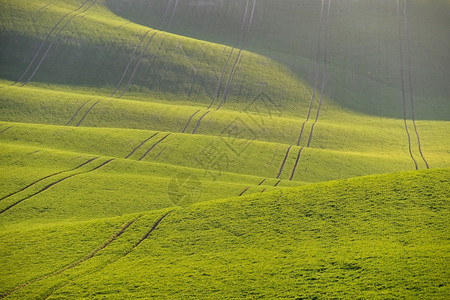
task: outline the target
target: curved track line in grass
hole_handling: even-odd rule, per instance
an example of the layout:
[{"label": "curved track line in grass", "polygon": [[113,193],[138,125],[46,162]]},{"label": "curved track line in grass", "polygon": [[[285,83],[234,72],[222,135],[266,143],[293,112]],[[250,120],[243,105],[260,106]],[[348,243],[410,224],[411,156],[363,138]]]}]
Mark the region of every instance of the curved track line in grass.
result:
[{"label": "curved track line in grass", "polygon": [[92,106],[91,104],[91,106],[86,112],[80,120],[76,125],[77,128],[82,122],[83,122],[86,117],[90,112],[101,100],[96,101]]},{"label": "curved track line in grass", "polygon": [[[162,216],[158,219],[150,230],[145,234],[143,238],[142,238],[132,246],[133,247],[119,257],[109,262],[108,263],[98,267],[94,271],[84,275],[78,276],[78,279],[83,277],[87,275],[90,275],[101,270],[110,265],[125,257],[129,254],[145,240],[149,237],[152,232],[157,228],[164,218],[165,218],[173,211],[169,211]],[[67,281],[67,282],[54,286],[50,292],[46,295],[44,299],[47,299],[59,289],[60,289],[68,284],[72,282],[73,281]]]},{"label": "curved track line in grass", "polygon": [[281,181],[281,179],[279,179],[274,186],[275,187],[277,187]]},{"label": "curved track line in grass", "polygon": [[0,131],[0,135],[1,134],[14,127],[12,126],[10,126]]},{"label": "curved track line in grass", "polygon": [[154,134],[142,142],[129,153],[125,158],[126,159],[127,159],[137,150],[142,146],[148,141],[157,135],[159,133],[156,133]]},{"label": "curved track line in grass", "polygon": [[[141,52],[137,62],[124,89],[119,97],[120,98],[126,93],[129,87],[129,86],[133,80],[136,72],[140,65],[142,58],[156,34],[158,34],[158,31],[155,31],[148,41],[142,52]],[[166,21],[168,14],[172,1],[173,0],[169,0],[168,4],[166,8],[165,13],[160,24],[158,28],[158,30],[162,31],[166,31],[169,27],[171,22],[169,23],[165,26],[163,26],[165,21]],[[172,9],[171,20],[169,21],[173,21],[172,20],[176,12],[179,0],[175,0],[175,3],[173,8]]]},{"label": "curved track line in grass", "polygon": [[38,64],[32,73],[27,80],[25,80],[21,87],[25,86],[35,75],[36,73],[39,69],[41,65],[46,58],[55,41],[58,37],[62,31],[73,19],[81,14],[86,12],[96,4],[98,0],[94,0],[87,8],[80,12],[76,12],[76,14],[72,15],[62,27],[61,27],[53,38],[46,50],[44,54],[40,60]]},{"label": "curved track line in grass", "polygon": [[208,105],[208,109],[211,109],[217,99],[218,96],[220,91],[220,88],[222,84],[226,69],[226,68],[235,49],[235,45],[231,50],[229,55],[223,67],[222,68],[221,73],[219,77],[219,79],[217,83],[213,98],[209,106]]},{"label": "curved track line in grass", "polygon": [[266,181],[266,178],[265,178],[257,185],[260,186]]},{"label": "curved track line in grass", "polygon": [[404,23],[406,39],[407,58],[408,64],[409,91],[410,97],[410,102],[412,118],[414,128],[418,143],[419,152],[422,158],[426,165],[426,168],[429,169],[429,165],[423,154],[421,144],[421,142],[418,130],[416,125],[415,118],[415,111],[414,104],[413,89],[411,65],[411,56],[410,43],[408,26],[407,17],[407,7],[406,0],[403,1],[404,9]]},{"label": "curved track line in grass", "polygon": [[186,133],[185,132],[194,116],[202,110],[198,110],[193,114],[191,115],[182,131],[182,133]]},{"label": "curved track line in grass", "polygon": [[248,191],[250,187],[247,187],[238,195],[241,196],[246,192]]},{"label": "curved track line in grass", "polygon": [[324,68],[321,89],[321,93],[318,107],[314,123],[312,125],[306,148],[307,147],[309,147],[313,136],[315,125],[317,124],[319,117],[326,85],[328,73],[327,51],[328,49],[328,30],[329,16],[331,4],[331,0],[329,0],[328,3],[325,26],[325,32],[324,53]]},{"label": "curved track line in grass", "polygon": [[[133,60],[136,56],[136,53],[141,46],[146,36],[154,29],[148,29],[141,38],[138,44],[133,51],[131,55],[127,65],[123,73],[122,74],[121,78],[115,88],[115,89],[109,97],[113,97],[119,88],[122,84],[125,77]],[[168,4],[167,4],[164,16],[158,27],[159,28],[162,26],[165,19],[168,13],[172,0],[169,0]]]},{"label": "curved track line in grass", "polygon": [[99,246],[83,257],[76,261],[62,268],[40,277],[36,278],[24,283],[1,295],[0,294],[0,298],[4,298],[21,289],[29,285],[48,278],[54,276],[58,275],[68,270],[77,266],[95,256],[99,252],[105,248],[114,241],[122,235],[135,221],[140,218],[140,216],[122,225],[121,228],[112,235],[109,239],[104,242]]},{"label": "curved track line in grass", "polygon": [[242,54],[242,51],[246,45],[247,44],[250,31],[254,15],[254,13],[256,5],[256,0],[253,0],[253,4],[249,22],[247,28],[246,32],[244,34],[244,42],[242,46],[240,48],[231,70],[228,79],[227,84],[225,87],[224,93],[222,97],[222,99],[217,109],[218,111],[225,102],[227,98],[230,86],[234,77],[235,69],[239,62]]},{"label": "curved track line in grass", "polygon": [[145,38],[152,30],[153,29],[150,29],[146,31],[140,40],[138,44],[134,49],[131,55],[127,65],[124,71],[123,72],[121,77],[114,90],[111,94],[110,97],[113,97],[119,88],[121,86],[126,75],[127,74],[131,64],[136,55],[137,50],[140,48]]},{"label": "curved track line in grass", "polygon": [[95,160],[99,158],[100,157],[95,157],[79,165],[74,168],[67,170],[56,172],[41,178],[35,181],[16,191],[0,198],[0,201],[12,196],[23,191],[36,184],[48,178],[64,173],[76,170]]},{"label": "curved track line in grass", "polygon": [[298,152],[296,160],[292,171],[289,179],[291,182],[295,174],[296,169],[298,165],[299,160],[301,156],[302,150],[303,152],[304,147],[301,147]]},{"label": "curved track line in grass", "polygon": [[155,157],[154,159],[156,160],[160,155],[166,151],[168,147],[164,147]]},{"label": "curved track line in grass", "polygon": [[[135,48],[121,77],[118,84],[116,85],[115,89],[109,97],[113,97],[122,84],[125,77],[128,72],[130,66],[132,62],[136,55],[136,53],[141,46],[145,38],[152,29],[148,29],[150,30],[146,31],[136,47]],[[126,87],[122,93],[119,97],[120,98],[121,98],[128,88],[128,86],[133,78],[136,71],[138,67],[138,62],[134,68],[134,70],[128,82]],[[76,126],[79,126],[84,119],[90,112],[100,101],[101,100],[99,100],[90,107],[89,109],[82,118],[77,124]],[[170,0],[166,8],[165,14],[159,26],[160,27],[162,26],[164,21],[167,16],[172,0]],[[139,59],[139,63],[141,59],[143,54],[147,48],[151,40],[157,32],[155,32],[152,37],[147,44],[145,49],[140,55]]]},{"label": "curved track line in grass", "polygon": [[192,133],[193,134],[195,134],[202,120],[206,115],[210,113],[209,109],[208,111],[207,111],[201,116],[196,125]]},{"label": "curved track line in grass", "polygon": [[171,25],[173,21],[175,14],[177,10],[177,5],[178,7],[179,0],[175,0],[174,8],[173,8],[171,16],[167,25],[166,28],[170,28]]},{"label": "curved track line in grass", "polygon": [[0,214],[2,214],[10,209],[26,200],[31,198],[45,191],[53,186],[58,184],[62,182],[75,176],[92,172],[98,169],[115,160],[116,159],[109,159],[98,166],[90,170],[73,174],[70,175],[62,178],[50,184],[49,184],[40,190],[28,196],[27,196],[3,209],[0,212]]},{"label": "curved track line in grass", "polygon": [[323,23],[324,0],[322,0],[319,24],[318,40],[316,52],[315,65],[315,74],[313,86],[313,89],[306,120],[302,124],[301,128],[297,142],[297,146],[299,146],[304,130],[304,128],[306,124],[309,120],[314,102],[315,102],[315,96],[318,83],[319,79],[320,67],[319,59],[320,53],[320,43],[321,31]]},{"label": "curved track line in grass", "polygon": [[89,102],[89,100],[87,101],[80,106],[72,116],[68,122],[67,122],[65,126],[68,126],[78,114],[83,107]]},{"label": "curved track line in grass", "polygon": [[290,151],[292,147],[292,145],[290,145],[287,150],[284,158],[281,165],[278,173],[276,177],[278,180],[283,170],[288,157]]},{"label": "curved track line in grass", "polygon": [[125,87],[120,96],[118,97],[120,98],[126,93],[129,87],[129,86],[133,80],[137,70],[139,68],[140,64],[140,63],[145,52],[147,51],[148,47],[152,41],[155,36],[158,32],[156,30],[151,36],[146,45],[141,53],[135,66]]},{"label": "curved track line in grass", "polygon": [[[329,16],[331,4],[331,0],[328,0],[328,2],[325,25],[324,58],[324,68],[322,81],[321,85],[320,98],[314,122],[312,125],[308,140],[306,147],[309,147],[313,136],[315,126],[318,121],[323,100],[323,95],[325,90],[327,79],[327,64],[328,30]],[[317,83],[315,81],[313,90],[313,95],[310,104],[306,121],[302,125],[302,126],[297,142],[297,147],[300,143],[300,142],[306,122],[309,120],[312,107],[315,97],[315,92]],[[319,65],[318,61],[320,50],[320,39],[321,29],[319,30],[319,38],[317,50],[316,55],[316,73],[315,80],[317,79],[318,75],[318,69]],[[299,151],[292,171],[289,180],[292,180],[300,158],[303,147]],[[285,163],[290,151],[291,145],[287,151],[279,172],[276,178],[279,178],[282,172]],[[320,29],[322,26],[323,22],[324,0],[322,0],[320,19],[319,25]],[[279,183],[277,181],[276,187]]]},{"label": "curved track line in grass", "polygon": [[127,256],[129,254],[137,247],[149,237],[150,235],[158,226],[171,212],[172,211],[169,211],[161,216],[154,224],[150,230],[136,243],[132,246],[132,248],[127,251],[123,256],[119,257],[116,261]]},{"label": "curved track line in grass", "polygon": [[147,150],[138,161],[140,161],[144,159],[154,148],[168,137],[172,134],[170,133],[169,133],[158,141]]},{"label": "curved track line in grass", "polygon": [[44,46],[44,45],[49,39],[51,35],[57,28],[60,23],[64,21],[65,18],[83,8],[90,0],[86,0],[82,5],[75,9],[65,14],[53,27],[42,42],[41,43],[38,49],[35,53],[31,61],[26,69],[22,75],[12,84],[13,86],[22,80],[28,72],[36,59],[40,52]]},{"label": "curved track line in grass", "polygon": [[[246,0],[246,5],[242,19],[241,24],[239,35],[239,38],[237,44],[233,46],[221,71],[214,95],[214,96],[208,108],[209,109],[212,107],[218,97],[225,73],[226,69],[234,51],[237,47],[239,47],[243,37],[244,27],[246,22],[249,3],[250,0]],[[227,47],[225,47],[224,52],[226,48]]]},{"label": "curved track line in grass", "polygon": [[403,115],[404,127],[407,135],[408,143],[408,148],[410,156],[414,163],[416,171],[417,169],[418,171],[418,166],[417,162],[414,157],[412,152],[411,139],[407,123],[406,106],[405,85],[404,81],[403,60],[403,51],[402,38],[401,27],[400,8],[400,4],[399,0],[397,0],[397,11],[398,33],[399,48],[400,56],[400,66],[402,94]]},{"label": "curved track line in grass", "polygon": [[40,11],[55,3],[55,2],[59,0],[54,0],[49,3],[39,8],[38,11]]}]

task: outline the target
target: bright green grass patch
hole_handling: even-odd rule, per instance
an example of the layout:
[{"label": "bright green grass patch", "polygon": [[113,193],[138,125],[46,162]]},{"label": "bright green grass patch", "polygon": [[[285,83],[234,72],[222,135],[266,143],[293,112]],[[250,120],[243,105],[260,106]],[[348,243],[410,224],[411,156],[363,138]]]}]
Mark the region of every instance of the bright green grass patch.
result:
[{"label": "bright green grass patch", "polygon": [[[51,150],[47,149],[2,144],[2,151],[0,161],[3,171],[1,177],[0,224],[7,227],[16,226],[20,223],[34,225],[40,223],[50,223],[65,220],[82,220],[116,216],[143,211],[156,210],[169,207],[186,206],[201,201],[237,196],[247,187],[247,194],[278,189],[290,186],[299,186],[299,182],[284,182],[275,187],[276,180],[268,178],[262,183],[263,177],[241,175],[225,172],[214,178],[206,176],[204,169],[179,167],[172,165],[119,159],[101,167],[109,158],[102,157],[92,160],[96,155]],[[34,149],[40,149],[37,153]]]},{"label": "bright green grass patch", "polygon": [[[185,211],[176,211],[165,220],[146,247],[142,247],[126,259],[105,269],[100,277],[93,275],[77,281],[62,289],[61,293],[79,294],[85,297],[99,293],[112,297],[116,291],[129,297],[136,295],[147,297],[202,297],[234,298],[259,296],[272,298],[289,297],[420,297],[444,298],[448,291],[448,238],[447,221],[449,216],[448,203],[448,169],[426,172],[410,173],[353,179],[348,181],[321,184],[275,194],[250,196],[244,200],[202,204]],[[126,281],[135,288],[127,292]],[[120,287],[112,282],[121,282]]]},{"label": "bright green grass patch", "polygon": [[[200,117],[206,110],[202,106],[170,105],[159,103],[145,103],[134,101],[115,100],[62,92],[49,92],[44,89],[4,87],[2,97],[2,110],[1,116],[4,121],[27,122],[65,125],[72,119],[70,125],[78,124],[86,112],[97,100],[101,100],[82,121],[81,126],[146,129],[174,132],[181,132],[184,128],[186,133],[192,133]],[[325,106],[321,118],[316,125],[311,142],[311,148],[335,150],[347,152],[361,152],[392,157],[394,152],[408,158],[408,144],[403,122],[399,120],[365,116],[343,111],[329,110]],[[257,102],[250,109],[239,112],[227,110],[213,111],[204,118],[196,132],[200,134],[228,136],[230,131],[233,137],[295,145],[304,119],[300,118],[284,117],[281,111],[269,113],[268,109],[274,107],[265,107],[265,102]],[[447,122],[437,121],[416,121],[417,129],[420,135],[423,152],[431,167],[447,167],[449,162],[448,145],[450,138]],[[408,126],[411,133],[412,151],[422,167],[417,140],[412,122],[408,120]],[[309,121],[306,126],[299,146],[306,146],[313,121]],[[188,126],[186,126],[189,116],[199,111],[192,119]],[[82,109],[74,116],[79,107],[83,105]]]},{"label": "bright green grass patch", "polygon": [[[128,249],[166,212],[154,212],[139,219],[120,237],[89,260],[66,272],[27,286],[13,293],[13,297],[50,295],[55,298],[66,296],[78,298],[108,297],[132,298],[164,297],[168,298],[189,297],[239,298],[256,296],[273,298],[288,297],[383,297],[444,298],[448,293],[448,211],[449,169],[373,176],[318,184],[272,193],[252,195],[242,198],[215,201],[175,210],[162,221],[154,232],[128,254]],[[24,252],[28,253],[30,262],[36,262],[29,274],[46,274],[37,271],[42,261],[38,258],[54,250],[42,248],[43,254],[30,249],[27,236],[37,231],[20,229],[14,233]],[[30,275],[14,278],[12,274],[23,273],[17,265],[11,264],[11,271],[4,277],[10,288],[24,282]],[[58,235],[79,244],[79,237],[71,232],[71,225],[64,227],[52,236],[58,244]],[[88,244],[101,243],[113,230],[109,229],[100,237],[87,235]],[[114,220],[114,231],[125,220],[132,220],[133,215]],[[38,229],[43,236],[49,235],[54,226]],[[48,266],[58,266],[58,258],[49,257]],[[7,243],[3,250],[6,254],[13,252],[13,246]],[[61,243],[62,251],[72,253],[71,248]],[[102,226],[110,220],[99,220],[95,226]],[[1,237],[10,239],[7,231]]]},{"label": "bright green grass patch", "polygon": [[[220,137],[149,131],[121,129],[64,127],[47,125],[32,126],[27,124],[11,123],[15,126],[2,134],[1,139],[5,142],[52,149],[85,153],[93,155],[108,156],[119,158],[125,158],[129,156],[128,160],[138,160],[168,164],[198,169],[203,171],[210,180],[215,180],[224,172],[272,178],[277,176],[281,167],[288,145],[241,139],[236,139],[224,136]],[[405,149],[396,151],[393,147],[386,149],[382,152],[356,151],[345,151],[309,148],[304,149],[293,179],[308,182],[313,182],[360,176],[368,174],[393,172],[415,168]],[[292,147],[280,178],[289,179],[291,175],[300,147]],[[427,153],[432,167],[447,166],[449,161],[441,153],[438,147],[436,153]],[[136,148],[148,138],[152,138],[137,149]]]}]

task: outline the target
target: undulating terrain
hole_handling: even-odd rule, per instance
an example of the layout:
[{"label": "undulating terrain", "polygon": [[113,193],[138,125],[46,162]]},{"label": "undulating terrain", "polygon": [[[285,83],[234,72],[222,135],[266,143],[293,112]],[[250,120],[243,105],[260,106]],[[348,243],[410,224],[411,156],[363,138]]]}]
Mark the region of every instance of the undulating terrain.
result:
[{"label": "undulating terrain", "polygon": [[450,231],[449,227],[450,169],[450,1],[446,0],[43,0],[0,0],[0,299],[133,299],[137,298],[202,299],[277,298],[298,299],[359,298],[366,299],[448,299],[450,295]]}]

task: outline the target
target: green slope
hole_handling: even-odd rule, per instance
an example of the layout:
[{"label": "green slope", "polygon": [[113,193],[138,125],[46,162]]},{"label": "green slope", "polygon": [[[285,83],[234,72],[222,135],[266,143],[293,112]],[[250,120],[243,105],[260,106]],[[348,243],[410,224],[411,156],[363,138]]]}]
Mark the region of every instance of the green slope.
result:
[{"label": "green slope", "polygon": [[450,151],[448,21],[449,1],[241,0],[29,0],[0,0],[0,298],[121,298],[307,298],[448,298],[448,215]]},{"label": "green slope", "polygon": [[[417,106],[421,108],[417,113],[418,118],[440,118],[448,120],[448,116],[439,109],[448,110],[449,78],[448,71],[450,58],[447,50],[450,46],[448,35],[450,4],[445,0],[432,1],[410,0],[406,2],[406,29],[404,25],[404,1],[400,1],[400,20],[397,19],[397,1],[386,0],[378,1],[331,1],[327,19],[328,2],[309,0],[304,1],[290,0],[279,1],[273,0],[258,0],[256,4],[247,49],[271,57],[290,67],[301,78],[313,85],[315,80],[316,48],[320,42],[320,60],[325,52],[325,41],[324,34],[328,26],[328,40],[326,44],[328,67],[328,77],[326,92],[331,99],[345,106],[365,113],[393,117],[401,117],[401,110],[393,110],[389,108],[401,95],[401,77],[400,60],[403,56],[404,72],[412,72],[412,88]],[[179,34],[230,45],[236,43],[247,1],[238,0],[222,1],[179,1],[172,23],[167,30]],[[109,0],[105,2],[110,9],[120,16],[138,23],[152,27],[158,26],[163,16],[168,1],[160,0],[149,2],[136,0],[125,3],[119,0]],[[401,33],[403,55],[400,54],[399,39]],[[319,29],[321,10],[323,19],[321,29]],[[407,45],[410,53],[410,64],[407,57]],[[248,8],[253,7],[251,0]]]},{"label": "green slope", "polygon": [[[448,293],[448,211],[449,169],[374,176],[319,184],[270,193],[204,203],[183,209],[175,209],[159,223],[160,217],[166,214],[167,210],[112,219],[81,223],[60,223],[35,229],[9,226],[2,231],[2,258],[8,266],[3,272],[4,292],[19,287],[10,297],[50,295],[54,298],[69,296],[73,298],[112,297],[129,298],[146,297],[190,298],[201,297],[237,298],[244,297],[336,297],[391,298],[403,297],[444,299]],[[14,275],[21,265],[12,265],[11,255],[28,258],[28,272]],[[158,226],[142,243],[137,243],[157,222]],[[135,220],[120,236],[113,238],[129,222]],[[61,255],[47,256],[56,249],[60,249]],[[44,248],[34,248],[35,242]],[[74,251],[77,244],[83,246]]]}]

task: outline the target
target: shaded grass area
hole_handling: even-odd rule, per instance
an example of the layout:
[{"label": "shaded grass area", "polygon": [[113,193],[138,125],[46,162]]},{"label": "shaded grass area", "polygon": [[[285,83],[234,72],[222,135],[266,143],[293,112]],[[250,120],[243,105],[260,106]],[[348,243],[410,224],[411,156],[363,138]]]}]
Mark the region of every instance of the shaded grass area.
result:
[{"label": "shaded grass area", "polygon": [[[125,24],[126,20],[113,15],[100,1],[84,14],[76,15],[57,37],[57,29],[51,36],[28,73],[31,73],[50,42],[54,42],[31,82],[56,89],[69,85],[71,89],[76,88],[99,92],[104,96],[109,96],[118,86],[117,98],[124,92],[128,97],[142,100],[151,96],[156,99],[193,102],[203,104],[209,104],[214,96],[217,83],[222,74],[221,70],[231,49],[225,46],[197,40],[158,31],[148,48],[144,49],[147,39],[134,53],[134,49],[139,43],[141,38],[149,28],[134,24]],[[35,7],[16,2],[12,3],[5,0],[1,36],[3,48],[0,62],[3,67],[1,77],[14,82],[26,69],[41,44],[38,37],[49,32],[49,28],[68,12],[76,8],[77,1],[64,2],[66,6],[50,6],[48,11],[53,13],[36,12]],[[278,101],[283,94],[285,111],[300,111],[299,103],[306,105],[309,91],[304,82],[298,78],[284,66],[268,58],[244,50],[238,68],[234,68],[235,81],[227,88],[227,106],[238,107],[243,102],[249,102],[263,92]],[[229,63],[224,70],[225,80],[219,88],[220,98],[224,94],[226,82],[233,68]],[[237,59],[237,53],[233,53],[230,57],[232,61]],[[289,90],[285,87],[287,82],[291,82]],[[27,30],[31,26],[33,31]],[[22,81],[26,81],[27,74]]]}]

